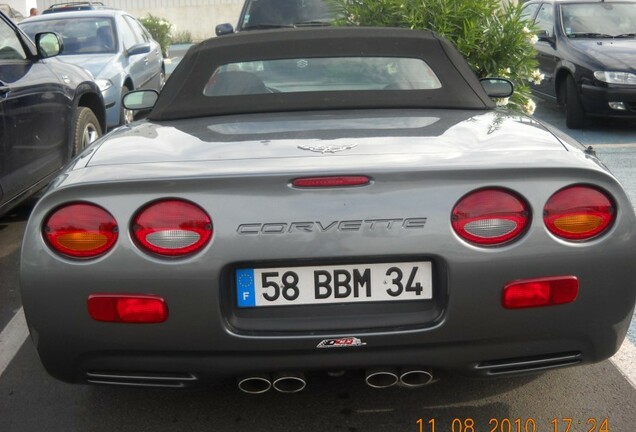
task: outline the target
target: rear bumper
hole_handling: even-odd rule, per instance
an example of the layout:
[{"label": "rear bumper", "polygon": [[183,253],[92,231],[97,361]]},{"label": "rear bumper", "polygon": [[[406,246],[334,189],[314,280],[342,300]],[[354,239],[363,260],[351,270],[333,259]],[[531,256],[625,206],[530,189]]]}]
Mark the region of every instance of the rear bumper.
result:
[{"label": "rear bumper", "polygon": [[[523,375],[599,361],[612,355],[615,347],[603,347],[610,351],[600,352],[587,343],[573,341],[556,340],[548,342],[515,344],[503,342],[493,342],[472,346],[461,344],[446,346],[379,349],[367,347],[340,349],[336,352],[313,352],[221,353],[147,353],[143,354],[108,352],[88,353],[75,360],[72,371],[60,362],[45,363],[48,373],[66,382],[121,385],[184,388],[218,383],[225,380],[256,375],[273,375],[278,372],[298,371],[304,373],[339,371],[360,371],[376,369],[397,371],[417,368],[429,370],[435,376],[443,372],[473,377],[494,377]],[[571,351],[561,351],[570,347]]]}]

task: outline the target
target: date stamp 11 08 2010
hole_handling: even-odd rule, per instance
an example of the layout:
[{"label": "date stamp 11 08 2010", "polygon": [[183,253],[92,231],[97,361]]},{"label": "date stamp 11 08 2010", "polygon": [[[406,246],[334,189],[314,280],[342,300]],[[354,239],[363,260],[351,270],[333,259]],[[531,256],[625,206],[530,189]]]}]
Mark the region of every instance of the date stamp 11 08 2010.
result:
[{"label": "date stamp 11 08 2010", "polygon": [[577,419],[565,417],[561,418],[553,418],[545,424],[540,424],[540,422],[531,417],[527,418],[493,418],[489,419],[487,424],[480,424],[473,418],[467,417],[465,418],[455,418],[443,422],[439,421],[434,418],[417,418],[416,423],[417,427],[415,432],[611,432],[609,421],[607,418],[599,418],[591,417],[583,419]]}]

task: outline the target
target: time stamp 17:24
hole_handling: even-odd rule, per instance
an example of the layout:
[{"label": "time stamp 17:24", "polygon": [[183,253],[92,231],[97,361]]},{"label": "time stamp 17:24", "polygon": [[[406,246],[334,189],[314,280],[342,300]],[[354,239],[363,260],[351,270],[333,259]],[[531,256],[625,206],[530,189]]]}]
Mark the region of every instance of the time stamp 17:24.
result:
[{"label": "time stamp 17:24", "polygon": [[472,418],[455,418],[449,421],[442,422],[432,418],[427,419],[423,418],[417,419],[416,423],[417,427],[416,432],[519,432],[611,432],[608,418],[588,418],[584,419],[562,418],[554,418],[546,425],[540,427],[539,422],[532,418],[518,418],[514,419],[504,418],[493,418],[489,419],[487,427],[484,425],[480,425]]}]

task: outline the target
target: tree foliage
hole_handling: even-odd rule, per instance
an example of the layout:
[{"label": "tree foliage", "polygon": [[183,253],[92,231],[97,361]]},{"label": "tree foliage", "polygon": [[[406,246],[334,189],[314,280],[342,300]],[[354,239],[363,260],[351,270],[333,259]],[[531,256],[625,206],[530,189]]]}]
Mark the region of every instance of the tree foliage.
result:
[{"label": "tree foliage", "polygon": [[450,40],[465,57],[478,77],[506,77],[515,84],[515,93],[510,99],[497,101],[500,105],[509,104],[513,108],[532,114],[535,106],[530,97],[529,82],[538,82],[542,77],[537,69],[536,52],[532,44],[536,42],[536,37],[529,27],[528,22],[521,18],[521,6],[496,0],[331,0],[340,17],[336,23],[342,25],[399,27],[434,31]]}]

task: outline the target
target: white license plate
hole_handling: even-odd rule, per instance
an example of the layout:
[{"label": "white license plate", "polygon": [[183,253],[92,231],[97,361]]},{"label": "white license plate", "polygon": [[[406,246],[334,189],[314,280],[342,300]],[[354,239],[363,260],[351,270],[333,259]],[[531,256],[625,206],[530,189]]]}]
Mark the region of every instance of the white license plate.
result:
[{"label": "white license plate", "polygon": [[430,262],[402,262],[394,263],[359,264],[351,265],[237,269],[235,274],[237,290],[237,303],[240,308],[271,306],[365,302],[377,302],[432,299],[432,271]]}]

